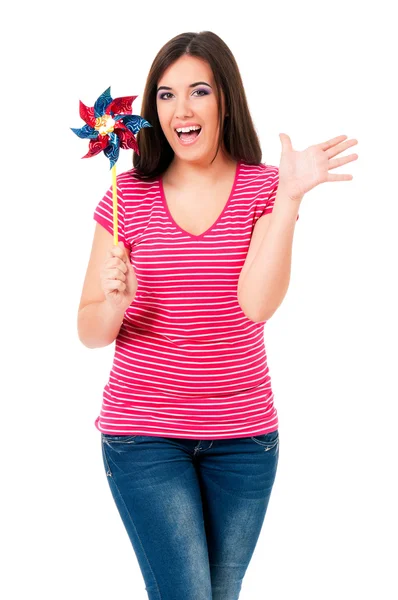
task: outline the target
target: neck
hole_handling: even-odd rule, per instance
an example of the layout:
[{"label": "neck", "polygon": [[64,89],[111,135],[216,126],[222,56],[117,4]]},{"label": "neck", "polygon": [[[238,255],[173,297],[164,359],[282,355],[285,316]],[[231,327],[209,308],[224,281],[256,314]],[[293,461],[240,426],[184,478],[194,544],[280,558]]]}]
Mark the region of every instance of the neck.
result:
[{"label": "neck", "polygon": [[219,151],[214,161],[210,164],[211,158],[196,162],[183,160],[175,155],[173,160],[167,170],[167,179],[170,183],[174,182],[178,182],[178,187],[189,186],[198,184],[205,185],[212,185],[218,182],[225,174],[230,172],[236,165],[236,161],[229,156]]}]

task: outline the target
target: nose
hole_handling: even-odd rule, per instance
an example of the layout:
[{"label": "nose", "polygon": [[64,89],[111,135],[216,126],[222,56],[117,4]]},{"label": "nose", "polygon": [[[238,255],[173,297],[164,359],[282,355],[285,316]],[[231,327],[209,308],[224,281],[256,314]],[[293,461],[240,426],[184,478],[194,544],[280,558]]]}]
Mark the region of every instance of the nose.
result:
[{"label": "nose", "polygon": [[188,118],[192,117],[193,113],[191,106],[190,108],[189,100],[184,97],[182,97],[177,101],[175,113],[176,119],[177,120],[184,120]]}]

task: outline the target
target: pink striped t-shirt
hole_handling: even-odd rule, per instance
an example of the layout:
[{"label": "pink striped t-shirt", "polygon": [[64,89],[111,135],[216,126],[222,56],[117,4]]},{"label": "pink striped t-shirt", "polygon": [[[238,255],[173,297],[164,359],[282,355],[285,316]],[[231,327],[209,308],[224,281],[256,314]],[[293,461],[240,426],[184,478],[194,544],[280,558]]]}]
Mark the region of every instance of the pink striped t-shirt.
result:
[{"label": "pink striped t-shirt", "polygon": [[[139,179],[134,168],[117,176],[118,206],[118,236],[128,250],[138,281],[136,296],[126,312],[116,340],[113,363],[104,389],[100,414],[95,421],[96,428],[103,433],[118,435],[147,435],[197,439],[217,439],[253,436],[272,432],[279,428],[264,342],[264,321],[255,323],[246,317],[238,303],[237,294],[238,279],[246,258],[254,225],[259,217],[272,211],[278,185],[278,167],[262,164],[252,165],[238,161],[233,186],[224,209],[212,226],[200,235],[192,235],[181,228],[173,219],[165,198],[161,176],[145,181]],[[94,219],[113,235],[113,214],[112,191],[111,186],[94,211]]]}]

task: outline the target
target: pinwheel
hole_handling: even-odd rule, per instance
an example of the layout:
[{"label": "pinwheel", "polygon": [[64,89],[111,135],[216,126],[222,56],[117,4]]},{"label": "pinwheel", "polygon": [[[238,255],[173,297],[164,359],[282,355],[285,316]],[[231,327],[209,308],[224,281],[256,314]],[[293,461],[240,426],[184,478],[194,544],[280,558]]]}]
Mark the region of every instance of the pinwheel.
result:
[{"label": "pinwheel", "polygon": [[132,103],[138,96],[129,96],[112,99],[109,86],[98,98],[93,107],[87,107],[80,101],[79,115],[86,123],[81,129],[70,128],[80,138],[89,139],[89,152],[81,158],[93,157],[103,151],[106,156],[110,161],[110,167],[112,171],[113,201],[113,220],[114,244],[118,245],[118,225],[116,171],[116,163],[118,159],[120,149],[132,149],[139,155],[139,149],[135,136],[141,128],[152,127],[148,121],[137,115],[132,114]]}]

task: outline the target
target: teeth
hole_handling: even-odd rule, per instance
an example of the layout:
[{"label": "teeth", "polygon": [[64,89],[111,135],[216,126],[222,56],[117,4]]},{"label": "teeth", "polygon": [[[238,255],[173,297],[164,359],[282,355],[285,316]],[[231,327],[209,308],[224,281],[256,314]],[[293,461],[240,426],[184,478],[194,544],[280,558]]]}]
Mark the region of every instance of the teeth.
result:
[{"label": "teeth", "polygon": [[192,127],[181,128],[177,128],[176,131],[179,132],[188,132],[193,130],[197,130],[201,128],[200,126],[190,126]]}]

